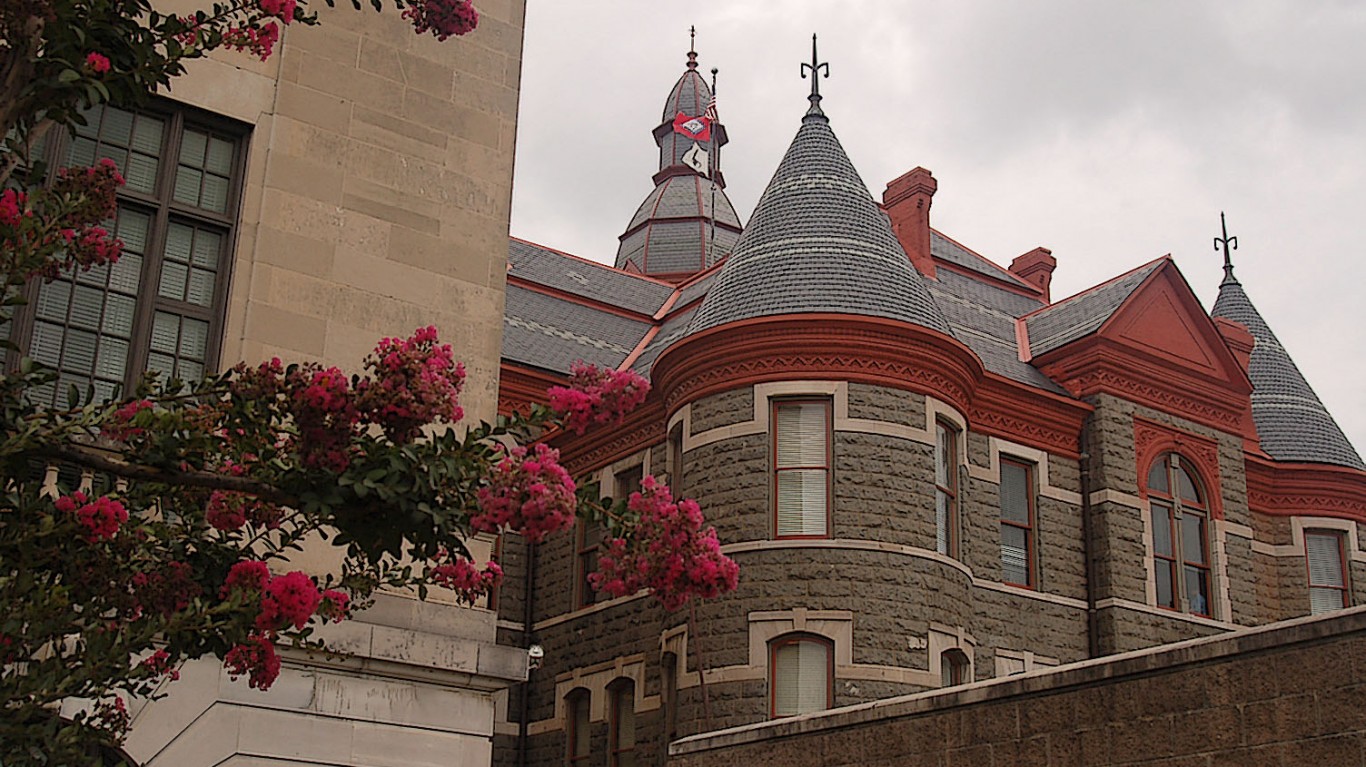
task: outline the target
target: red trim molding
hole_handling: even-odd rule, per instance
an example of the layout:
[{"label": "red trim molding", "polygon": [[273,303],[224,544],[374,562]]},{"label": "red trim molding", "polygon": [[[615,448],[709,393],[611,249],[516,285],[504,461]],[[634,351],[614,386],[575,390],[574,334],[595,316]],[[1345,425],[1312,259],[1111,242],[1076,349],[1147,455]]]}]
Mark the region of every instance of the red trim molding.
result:
[{"label": "red trim molding", "polygon": [[517,366],[505,362],[501,365],[498,392],[498,414],[503,415],[510,415],[515,412],[526,412],[532,403],[544,403],[546,399],[546,391],[549,387],[567,384],[567,377],[539,370]]},{"label": "red trim molding", "polygon": [[644,403],[628,415],[621,424],[596,427],[589,430],[583,435],[562,432],[551,440],[561,453],[561,464],[575,476],[600,468],[664,440],[666,420],[661,398],[652,390]]},{"label": "red trim molding", "polygon": [[946,400],[964,413],[985,373],[980,361],[965,345],[942,334],[915,325],[887,319],[836,314],[805,314],[764,317],[730,323],[688,337],[666,349],[654,365],[652,376],[669,413],[683,403],[712,394],[761,382],[807,379],[833,379],[869,383],[921,392]]},{"label": "red trim molding", "polygon": [[1218,443],[1214,440],[1142,418],[1134,416],[1135,457],[1140,495],[1146,499],[1146,484],[1147,472],[1156,458],[1164,453],[1173,452],[1193,463],[1204,485],[1208,497],[1206,501],[1211,518],[1224,519],[1220,474]]},{"label": "red trim molding", "polygon": [[980,387],[967,415],[971,430],[1006,439],[1070,458],[1078,458],[1080,454],[1080,435],[1086,419],[1094,408],[1083,401],[1071,399],[989,373]]},{"label": "red trim molding", "polygon": [[1366,523],[1366,472],[1355,469],[1324,464],[1282,463],[1250,455],[1246,459],[1249,508],[1255,512],[1278,516],[1320,516],[1342,518]]}]

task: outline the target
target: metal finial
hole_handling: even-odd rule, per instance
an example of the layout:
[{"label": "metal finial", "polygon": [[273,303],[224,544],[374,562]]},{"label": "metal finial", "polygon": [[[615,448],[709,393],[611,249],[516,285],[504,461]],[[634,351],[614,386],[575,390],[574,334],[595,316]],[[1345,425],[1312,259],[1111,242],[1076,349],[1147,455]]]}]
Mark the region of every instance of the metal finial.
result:
[{"label": "metal finial", "polygon": [[1233,269],[1230,251],[1238,249],[1237,236],[1229,237],[1224,212],[1220,212],[1222,237],[1214,237],[1214,248],[1217,252],[1222,247],[1224,259],[1224,278],[1222,283],[1236,283],[1237,281],[1233,274]]},{"label": "metal finial", "polygon": [[811,104],[807,114],[823,115],[820,105],[821,97],[819,90],[819,74],[823,69],[825,78],[829,78],[829,67],[828,62],[819,62],[817,51],[817,36],[813,32],[812,41],[812,58],[811,63],[801,63],[801,75],[804,80],[810,70],[812,83],[811,92],[808,98]]},{"label": "metal finial", "polygon": [[694,69],[698,66],[696,60],[697,54],[695,48],[695,38],[696,34],[695,27],[690,25],[689,31],[690,37],[690,48],[688,54],[687,68]]}]

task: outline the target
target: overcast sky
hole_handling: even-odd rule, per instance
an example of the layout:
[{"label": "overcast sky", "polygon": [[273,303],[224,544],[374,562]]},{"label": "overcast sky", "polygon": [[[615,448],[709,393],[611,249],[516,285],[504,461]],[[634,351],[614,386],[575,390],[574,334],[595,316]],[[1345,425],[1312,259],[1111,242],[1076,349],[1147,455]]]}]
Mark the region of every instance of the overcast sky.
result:
[{"label": "overcast sky", "polygon": [[799,126],[810,85],[798,76],[815,31],[832,76],[820,84],[831,125],[875,198],[890,180],[919,164],[932,170],[940,183],[931,214],[932,226],[1000,264],[1042,244],[1059,260],[1051,292],[1060,299],[1170,252],[1207,310],[1217,294],[1222,262],[1213,247],[1222,209],[1237,240],[1236,273],[1248,294],[1360,452],[1366,452],[1366,124],[1366,3],[1160,0],[1139,3],[880,0],[658,3],[641,0],[531,1],[528,8],[512,220],[513,235],[610,264],[621,232],[651,187],[658,156],[651,136],[669,91],[685,67],[689,25],[695,25],[702,70],[718,67],[718,110],[731,138],[722,158],[730,198],[745,221]]}]

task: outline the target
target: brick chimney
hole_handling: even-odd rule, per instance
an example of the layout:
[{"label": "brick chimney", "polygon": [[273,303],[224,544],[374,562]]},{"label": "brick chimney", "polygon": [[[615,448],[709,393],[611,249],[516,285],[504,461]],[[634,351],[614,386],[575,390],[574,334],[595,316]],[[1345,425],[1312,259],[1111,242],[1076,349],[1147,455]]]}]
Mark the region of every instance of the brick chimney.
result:
[{"label": "brick chimney", "polygon": [[1051,255],[1051,251],[1041,246],[1036,248],[1014,259],[1009,266],[1009,271],[1040,290],[1044,303],[1051,303],[1049,287],[1051,282],[1051,276],[1056,266],[1056,259]]},{"label": "brick chimney", "polygon": [[929,214],[933,196],[937,189],[937,182],[930,171],[922,167],[917,167],[888,184],[884,192],[882,206],[888,215],[894,232],[916,269],[926,277],[935,278],[935,268],[931,252],[931,240]]}]

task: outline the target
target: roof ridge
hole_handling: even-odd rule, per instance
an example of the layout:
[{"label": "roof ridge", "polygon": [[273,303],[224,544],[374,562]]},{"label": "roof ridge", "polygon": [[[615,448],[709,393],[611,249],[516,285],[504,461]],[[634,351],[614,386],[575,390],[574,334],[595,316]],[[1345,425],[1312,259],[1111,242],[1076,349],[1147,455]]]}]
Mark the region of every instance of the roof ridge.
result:
[{"label": "roof ridge", "polygon": [[1046,305],[1019,317],[1023,321],[1054,309],[1059,308],[1074,301],[1120,281],[1144,269],[1153,267],[1163,261],[1173,262],[1170,252],[1151,261],[1147,262],[1102,282],[1059,300]]},{"label": "roof ridge", "polygon": [[605,263],[596,261],[513,235],[509,235],[509,239],[551,253],[578,261],[596,267],[604,269],[616,274],[625,275],[672,289],[674,287],[673,283],[645,274],[627,271]]}]

